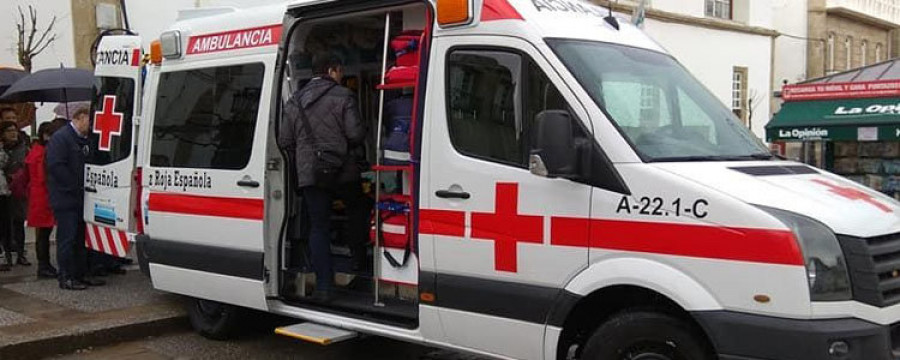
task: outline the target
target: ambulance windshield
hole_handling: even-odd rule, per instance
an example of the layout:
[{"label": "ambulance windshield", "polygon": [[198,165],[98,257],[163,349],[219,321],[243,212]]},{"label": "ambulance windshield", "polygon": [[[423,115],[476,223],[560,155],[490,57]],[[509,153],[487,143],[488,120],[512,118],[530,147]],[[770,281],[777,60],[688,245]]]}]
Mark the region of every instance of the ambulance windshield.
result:
[{"label": "ambulance windshield", "polygon": [[772,157],[765,146],[743,126],[734,114],[730,111],[670,56],[649,50],[598,42],[549,39],[548,43],[595,101],[618,126],[646,161],[666,161],[743,160],[768,159]]}]

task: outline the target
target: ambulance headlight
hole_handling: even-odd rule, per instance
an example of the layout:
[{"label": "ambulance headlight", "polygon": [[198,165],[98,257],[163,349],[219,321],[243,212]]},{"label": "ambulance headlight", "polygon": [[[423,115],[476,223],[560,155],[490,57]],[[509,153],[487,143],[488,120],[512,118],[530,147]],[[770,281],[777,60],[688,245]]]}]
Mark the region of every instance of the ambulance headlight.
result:
[{"label": "ambulance headlight", "polygon": [[811,298],[812,301],[843,301],[852,299],[851,285],[845,258],[837,238],[832,230],[818,221],[802,215],[787,211],[764,207],[759,207],[780,220],[793,231],[803,254],[807,272]]},{"label": "ambulance headlight", "polygon": [[181,35],[180,31],[175,30],[162,33],[159,38],[161,45],[162,55],[167,59],[177,59],[181,58],[182,52]]}]

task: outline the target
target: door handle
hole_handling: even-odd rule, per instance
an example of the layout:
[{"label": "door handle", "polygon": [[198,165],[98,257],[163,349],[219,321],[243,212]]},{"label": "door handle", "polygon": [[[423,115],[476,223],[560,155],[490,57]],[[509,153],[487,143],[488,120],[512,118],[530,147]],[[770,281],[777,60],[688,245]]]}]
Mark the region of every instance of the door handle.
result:
[{"label": "door handle", "polygon": [[246,179],[242,179],[237,182],[237,185],[243,187],[259,188],[260,184],[258,181]]},{"label": "door handle", "polygon": [[98,192],[96,188],[91,186],[85,186],[84,189],[85,192],[92,193],[96,193]]},{"label": "door handle", "polygon": [[436,191],[435,195],[440,198],[444,198],[461,199],[465,200],[471,197],[470,193],[462,191],[457,192],[457,191],[444,190]]}]

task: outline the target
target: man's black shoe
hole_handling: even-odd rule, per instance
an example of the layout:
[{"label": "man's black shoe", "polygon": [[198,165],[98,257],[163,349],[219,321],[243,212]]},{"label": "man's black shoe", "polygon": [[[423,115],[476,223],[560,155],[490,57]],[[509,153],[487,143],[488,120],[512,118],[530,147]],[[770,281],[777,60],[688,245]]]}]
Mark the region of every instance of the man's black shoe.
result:
[{"label": "man's black shoe", "polygon": [[110,274],[120,275],[124,275],[128,273],[127,272],[124,268],[120,267],[113,267],[107,270]]},{"label": "man's black shoe", "polygon": [[40,278],[56,278],[57,276],[58,275],[56,271],[52,271],[52,269],[46,268],[42,268],[37,271],[37,276]]},{"label": "man's black shoe", "polygon": [[73,290],[77,291],[86,290],[88,287],[80,282],[76,280],[73,280],[69,279],[71,280],[66,280],[59,282],[59,285],[60,289],[67,290]]},{"label": "man's black shoe", "polygon": [[16,263],[19,265],[24,266],[30,266],[32,265],[27,259],[25,256],[20,254],[17,259]]},{"label": "man's black shoe", "polygon": [[0,260],[0,272],[4,272],[12,270],[11,269],[10,265],[6,263],[2,262],[2,260]]},{"label": "man's black shoe", "polygon": [[97,268],[91,271],[90,271],[89,275],[93,277],[104,277],[108,276],[108,273],[106,269],[102,268]]},{"label": "man's black shoe", "polygon": [[106,285],[106,281],[98,279],[87,278],[83,278],[79,280],[77,280],[77,281],[82,284],[88,286],[102,286]]}]

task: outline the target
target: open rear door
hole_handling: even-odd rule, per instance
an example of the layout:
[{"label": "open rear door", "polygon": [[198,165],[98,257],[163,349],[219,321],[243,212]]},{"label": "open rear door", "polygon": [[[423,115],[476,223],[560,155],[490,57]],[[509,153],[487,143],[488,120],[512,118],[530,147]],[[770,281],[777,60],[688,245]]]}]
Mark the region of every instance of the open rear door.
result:
[{"label": "open rear door", "polygon": [[140,36],[121,35],[104,37],[98,46],[95,71],[95,96],[92,102],[92,119],[90,139],[90,152],[86,159],[85,172],[85,198],[86,244],[88,248],[119,257],[127,257],[137,223],[133,209],[136,204],[134,175],[137,126],[135,119],[140,107],[141,91],[141,63],[142,55]]}]

